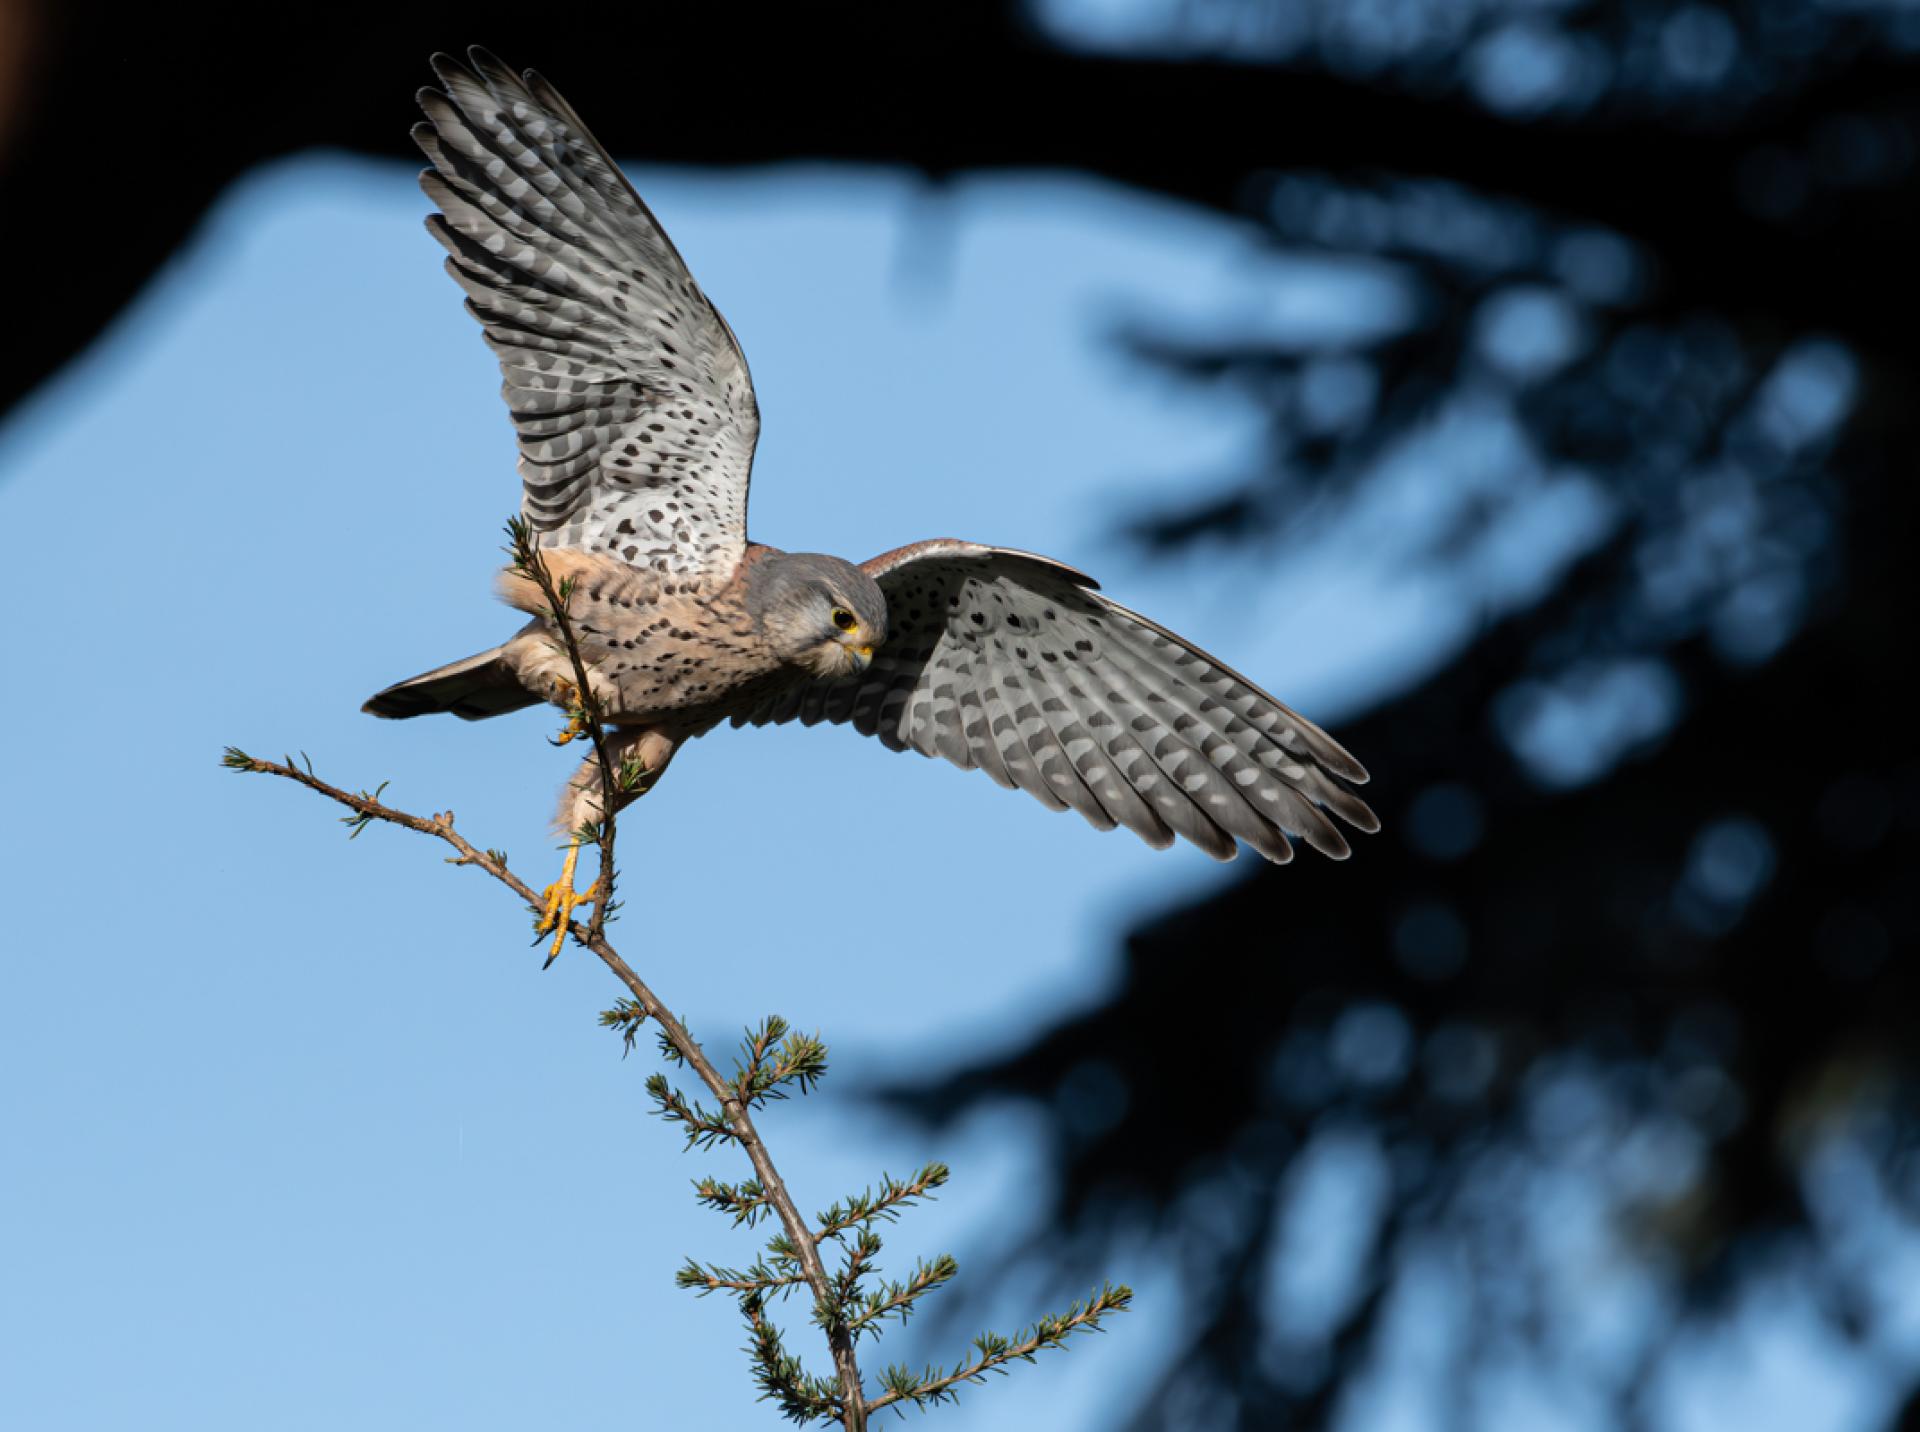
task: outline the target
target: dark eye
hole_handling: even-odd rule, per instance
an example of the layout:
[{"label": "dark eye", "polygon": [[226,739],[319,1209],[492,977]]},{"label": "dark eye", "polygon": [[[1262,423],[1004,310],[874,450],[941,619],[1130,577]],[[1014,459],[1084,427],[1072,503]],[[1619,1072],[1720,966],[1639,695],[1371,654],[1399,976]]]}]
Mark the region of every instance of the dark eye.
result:
[{"label": "dark eye", "polygon": [[857,625],[856,619],[851,612],[844,608],[836,607],[831,614],[831,619],[836,628],[844,632],[852,631]]}]

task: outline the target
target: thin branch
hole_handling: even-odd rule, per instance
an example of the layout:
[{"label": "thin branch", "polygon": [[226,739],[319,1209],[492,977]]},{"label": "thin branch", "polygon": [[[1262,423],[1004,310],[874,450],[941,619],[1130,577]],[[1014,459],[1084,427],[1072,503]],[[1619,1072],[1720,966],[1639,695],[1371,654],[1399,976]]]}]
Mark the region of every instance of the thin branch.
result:
[{"label": "thin branch", "polygon": [[[955,1277],[958,1271],[957,1261],[949,1255],[941,1255],[932,1261],[918,1263],[910,1278],[903,1282],[893,1282],[866,1297],[866,1306],[847,1321],[848,1331],[857,1337],[860,1333],[877,1331],[877,1325],[890,1316],[897,1316],[903,1323],[911,1312],[913,1305],[923,1294]],[[857,1273],[855,1261],[864,1248],[864,1242],[849,1257],[848,1275]]]},{"label": "thin branch", "polygon": [[[739,1089],[719,1073],[685,1027],[595,927],[568,920],[569,933],[613,971],[645,1017],[652,1020],[679,1059],[692,1069],[721,1107],[721,1117],[752,1163],[763,1198],[775,1210],[799,1263],[804,1280],[821,1307],[830,1307],[834,1288],[806,1219],[801,1215],[757,1131]],[[452,811],[424,818],[385,804],[366,791],[354,793],[328,783],[289,759],[283,763],[260,759],[229,746],[223,762],[229,769],[273,775],[299,783],[354,811],[347,823],[358,826],[378,820],[439,838],[460,853],[448,863],[475,866],[510,889],[537,913],[543,902],[533,889],[510,870],[502,853],[478,848],[455,830]],[[831,1328],[828,1335],[840,1389],[834,1412],[847,1432],[864,1432],[867,1411],[851,1335],[843,1328]]]},{"label": "thin branch", "polygon": [[804,1273],[776,1271],[762,1263],[744,1270],[714,1265],[704,1265],[690,1258],[675,1276],[676,1286],[704,1295],[714,1291],[752,1292],[761,1294],[805,1284]]},{"label": "thin branch", "polygon": [[[327,782],[312,772],[310,762],[304,770],[288,757],[284,764],[254,757],[235,747],[227,747],[222,762],[227,768],[239,771],[272,774],[297,782],[353,810],[357,814],[342,819],[357,833],[375,819],[446,840],[461,854],[447,863],[474,866],[500,881],[517,894],[536,912],[542,908],[542,898],[507,867],[503,852],[476,848],[455,830],[453,811],[423,818],[381,803],[375,796],[386,788],[384,781],[375,793],[346,791]],[[576,936],[584,932],[575,924]]]},{"label": "thin branch", "polygon": [[750,1030],[742,1046],[742,1058],[733,1084],[740,1097],[752,1106],[789,1097],[784,1085],[793,1084],[804,1096],[826,1071],[827,1049],[818,1037],[791,1032],[785,1020],[776,1015],[768,1017],[757,1030]]},{"label": "thin branch", "polygon": [[806,1374],[800,1359],[786,1352],[778,1329],[764,1314],[764,1296],[756,1291],[743,1295],[739,1307],[748,1325],[752,1341],[747,1350],[755,1366],[755,1381],[762,1391],[763,1400],[773,1400],[789,1420],[804,1423],[835,1415],[838,1405],[829,1382]]},{"label": "thin branch", "polygon": [[[723,1079],[688,1032],[606,942],[604,928],[611,905],[615,874],[614,847],[619,786],[606,746],[601,712],[570,617],[571,581],[557,587],[525,519],[515,518],[508,525],[515,563],[541,588],[573,667],[585,722],[596,754],[602,781],[602,809],[598,832],[601,865],[594,908],[583,942],[608,964],[671,1045],[721,1103],[723,1117],[749,1155],[767,1201],[772,1204],[795,1249],[808,1284],[823,1307],[834,1287],[808,1229],[751,1120],[752,1097],[743,1078],[737,1088]],[[826,1329],[840,1387],[840,1418],[847,1432],[864,1432],[866,1421],[863,1389],[851,1333],[837,1326]]]},{"label": "thin branch", "polygon": [[838,1238],[850,1229],[877,1221],[896,1221],[904,1207],[916,1201],[933,1197],[931,1190],[946,1184],[951,1172],[945,1164],[936,1162],[927,1165],[910,1180],[901,1182],[883,1174],[880,1194],[876,1197],[870,1189],[850,1198],[844,1206],[837,1203],[819,1215],[820,1226],[815,1235],[816,1243]]},{"label": "thin branch", "polygon": [[655,1102],[661,1117],[684,1126],[688,1149],[705,1149],[722,1140],[733,1141],[736,1137],[733,1127],[724,1117],[713,1113],[698,1103],[689,1103],[670,1083],[664,1074],[657,1072],[646,1079],[646,1092]]},{"label": "thin branch", "polygon": [[616,783],[614,767],[607,749],[601,707],[589,681],[589,675],[571,619],[570,607],[574,583],[571,578],[556,584],[529,524],[518,516],[507,523],[513,567],[535,583],[548,603],[549,615],[559,633],[573,669],[581,717],[597,759],[601,778],[601,812],[595,833],[600,861],[593,908],[587,931],[592,937],[601,937],[612,904],[615,875],[614,857],[618,793],[627,787]]},{"label": "thin branch", "polygon": [[695,1181],[695,1197],[702,1205],[731,1217],[734,1226],[753,1226],[768,1210],[768,1203],[763,1191],[754,1180],[745,1180],[738,1184],[729,1184],[707,1176]]},{"label": "thin branch", "polygon": [[1035,1352],[1049,1348],[1064,1348],[1066,1338],[1077,1332],[1101,1331],[1100,1322],[1108,1313],[1125,1310],[1132,1302],[1132,1290],[1125,1285],[1109,1285],[1082,1303],[1076,1303],[1065,1314],[1040,1320],[1021,1340],[1011,1340],[989,1333],[974,1341],[979,1354],[971,1363],[958,1366],[951,1373],[939,1374],[932,1368],[917,1376],[904,1367],[890,1367],[881,1380],[890,1389],[867,1404],[869,1413],[900,1402],[935,1403],[953,1400],[958,1384],[983,1381],[989,1372],[1004,1372],[1013,1361],[1033,1361]]}]

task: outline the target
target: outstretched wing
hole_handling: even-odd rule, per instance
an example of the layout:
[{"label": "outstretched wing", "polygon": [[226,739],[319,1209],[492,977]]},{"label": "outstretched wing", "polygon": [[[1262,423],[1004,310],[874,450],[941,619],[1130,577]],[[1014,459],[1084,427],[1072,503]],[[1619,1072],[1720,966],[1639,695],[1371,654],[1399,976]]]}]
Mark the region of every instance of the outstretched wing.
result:
[{"label": "outstretched wing", "polygon": [[735,724],[825,720],[850,724],[896,750],[912,749],[985,771],[1002,785],[1024,789],[1054,809],[1073,808],[1101,830],[1124,825],[1158,848],[1184,836],[1216,859],[1232,858],[1238,837],[1275,862],[1291,859],[1290,835],[1337,859],[1350,852],[1328,811],[1364,832],[1378,830],[1378,820],[1349,785],[1366,782],[1366,771],[1328,735],[1229,668],[1164,628],[1100,595],[1089,577],[1048,559],[1006,549],[944,539],[901,548],[863,564],[887,595],[889,632],[871,667],[860,676],[787,688],[735,718]]},{"label": "outstretched wing", "polygon": [[486,51],[474,49],[471,72],[443,54],[432,61],[446,93],[424,88],[418,98],[430,121],[415,127],[414,138],[432,163],[420,183],[441,211],[427,221],[503,369],[503,391],[518,433],[524,514],[546,547],[582,547],[639,565],[682,574],[729,576],[744,552],[746,502],[759,419],[747,364],[731,330],[694,282],[667,236],[608,155],[561,97],[531,70],[521,80]]}]

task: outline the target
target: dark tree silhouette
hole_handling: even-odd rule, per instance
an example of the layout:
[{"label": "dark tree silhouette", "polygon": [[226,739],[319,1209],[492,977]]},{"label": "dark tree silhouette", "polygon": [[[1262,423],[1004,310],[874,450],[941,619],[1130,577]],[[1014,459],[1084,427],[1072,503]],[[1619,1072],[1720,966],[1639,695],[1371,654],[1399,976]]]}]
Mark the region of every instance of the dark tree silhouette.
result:
[{"label": "dark tree silhouette", "polygon": [[[1920,1205],[1915,1110],[1920,773],[1897,694],[1912,662],[1904,615],[1920,605],[1907,542],[1920,405],[1900,281],[1884,266],[1849,266],[1882,233],[1910,232],[1919,107],[1885,76],[1915,72],[1896,44],[1862,40],[1813,66],[1796,90],[1728,95],[1749,71],[1732,66],[1698,109],[1656,84],[1533,126],[1609,163],[1489,171],[1485,153],[1426,172],[1277,174],[1247,192],[1278,245],[1386,264],[1415,300],[1384,336],[1316,344],[1225,344],[1136,323],[1125,336],[1139,357],[1189,381],[1231,385],[1273,414],[1269,462],[1224,496],[1143,516],[1134,537],[1173,561],[1200,547],[1312,541],[1389,479],[1389,457],[1460,417],[1518,438],[1518,457],[1434,467],[1440,519],[1401,540],[1410,556],[1496,588],[1533,504],[1558,487],[1593,498],[1595,545],[1434,675],[1340,732],[1373,770],[1389,834],[1340,870],[1253,870],[1133,931],[1113,998],[1004,1057],[898,1089],[896,1106],[935,1121],[1011,1098],[1048,1109],[1058,1201],[1022,1257],[1051,1257],[1076,1274],[1145,1232],[1175,1256],[1202,1318],[1134,1421],[1139,1427],[1321,1427],[1393,1352],[1393,1318],[1437,1280],[1452,1326],[1435,1425],[1475,1425],[1486,1376],[1518,1362],[1630,1425],[1659,1425],[1655,1391],[1671,1360],[1753,1297],[1790,1288],[1867,1349],[1920,1294],[1889,1285],[1872,1249],[1910,1235]],[[1290,1289],[1291,1228],[1326,1168],[1346,1169],[1354,1246],[1336,1288]],[[1632,135],[1653,115],[1726,160],[1673,218],[1639,210],[1633,192],[1674,172]],[[1594,1357],[1593,1239],[1644,1303],[1615,1356]],[[1779,257],[1752,271],[1739,236],[1762,226]],[[1256,931],[1271,931],[1261,955],[1218,966]],[[1916,1370],[1886,1359],[1888,1401]]]},{"label": "dark tree silhouette", "polygon": [[[1653,248],[1694,303],[1738,312],[1764,295],[1768,312],[1796,327],[1829,325],[1897,349],[1905,340],[1886,285],[1904,276],[1920,226],[1905,180],[1915,139],[1909,56],[1883,34],[1901,15],[1754,4],[1772,62],[1742,54],[1734,74],[1767,74],[1776,86],[1733,103],[1650,85],[1656,104],[1631,93],[1511,117],[1491,110],[1461,87],[1462,51],[1518,8],[1495,3],[1456,26],[1443,2],[1408,9],[1413,46],[1339,32],[1340,4],[1324,0],[1326,39],[1273,68],[1172,35],[1159,52],[1093,54],[1061,43],[1015,1],[937,7],[847,3],[755,8],[753,43],[742,43],[738,19],[703,7],[572,6],[565,25],[529,25],[524,7],[480,0],[457,15],[350,0],[323,6],[109,6],[98,0],[6,0],[0,67],[0,258],[49,279],[46,298],[16,317],[0,370],[0,403],[10,403],[87,343],[181,241],[224,185],[256,162],[319,145],[414,159],[405,137],[425,53],[479,41],[564,79],[569,92],[613,97],[601,125],[613,150],[659,162],[758,164],[802,157],[902,163],[936,178],[982,168],[1071,167],[1235,213],[1257,204],[1267,176],[1284,169],[1436,176],[1628,232]],[[1635,53],[1678,5],[1594,7],[1595,29]],[[1279,9],[1260,0],[1227,0],[1217,11]]]},{"label": "dark tree silhouette", "polygon": [[[589,95],[614,150],[655,160],[750,165],[803,157],[905,163],[936,180],[977,168],[1071,167],[1259,222],[1277,245],[1391,276],[1408,302],[1369,336],[1287,345],[1132,322],[1118,341],[1177,381],[1228,385],[1271,415],[1269,458],[1223,498],[1141,514],[1130,535],[1168,562],[1255,543],[1310,543],[1369,500],[1410,445],[1433,444],[1428,517],[1395,539],[1492,614],[1460,651],[1339,733],[1373,770],[1386,831],[1347,865],[1245,870],[1131,932],[1113,997],[1002,1058],[894,1090],[892,1106],[936,1122],[1010,1099],[1045,1111],[1058,1196],[1028,1249],[1075,1282],[1109,1268],[1112,1242],[1148,1234],[1179,1261],[1193,1314],[1137,1426],[1331,1426],[1421,1307],[1445,1309],[1435,1423],[1476,1426],[1483,1374],[1519,1363],[1635,1425],[1658,1426],[1657,1379],[1672,1359],[1750,1300],[1787,1287],[1872,1351],[1898,1298],[1877,1255],[1920,1213],[1915,1094],[1920,768],[1903,701],[1920,581],[1908,556],[1920,398],[1907,288],[1920,241],[1920,19],[1908,6],[1630,0],[1570,5],[1219,0],[1137,7],[1131,33],[1098,41],[1051,18],[1064,4],[756,8],[751,45],[726,7],[573,9],[563,25],[483,2],[458,18],[350,2],[311,10],[288,45],[261,11],[11,3],[0,26],[0,243],[11,272],[38,276],[0,354],[0,403],[15,400],[94,337],[244,167],[316,143],[400,155],[425,53],[479,39]],[[1590,512],[1585,552],[1508,581],[1540,502],[1573,496]],[[1351,1245],[1313,1288],[1294,1278],[1330,1180]],[[1508,438],[1502,465],[1466,464],[1434,434],[1462,421]],[[1916,1369],[1889,1352],[1879,1360],[1896,1426],[1916,1425]],[[1598,1354],[1593,1319],[1625,1298],[1635,1312]],[[1271,931],[1258,958],[1222,962],[1253,931]]]}]

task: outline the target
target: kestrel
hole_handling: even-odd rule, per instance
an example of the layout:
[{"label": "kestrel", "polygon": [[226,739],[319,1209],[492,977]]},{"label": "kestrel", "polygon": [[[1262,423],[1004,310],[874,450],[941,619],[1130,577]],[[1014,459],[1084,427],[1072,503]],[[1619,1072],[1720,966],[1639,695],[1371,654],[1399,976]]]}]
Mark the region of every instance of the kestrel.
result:
[{"label": "kestrel", "polygon": [[[523,515],[556,581],[572,580],[570,614],[616,764],[638,759],[649,787],[684,743],[722,723],[841,722],[895,750],[943,757],[1107,830],[1122,824],[1158,849],[1183,836],[1215,859],[1231,859],[1242,840],[1272,862],[1289,861],[1294,837],[1337,859],[1350,851],[1328,812],[1369,833],[1379,822],[1351,787],[1368,779],[1363,767],[1325,732],[1175,633],[1103,596],[1090,576],[1033,553],[949,538],[912,543],[856,565],[828,555],[787,553],[747,539],[745,507],[760,419],[742,348],[645,204],[570,106],[535,72],[520,77],[477,48],[469,70],[444,55],[432,61],[445,92],[423,88],[415,139],[431,163],[420,183],[439,211],[426,220],[500,364],[519,449]],[[367,701],[365,711],[396,719],[440,711],[479,720],[547,701],[577,711],[572,666],[534,583],[509,571],[500,592],[534,618],[506,643],[394,685]],[[581,830],[639,790],[603,791],[598,761],[587,759],[567,784],[556,825],[571,837],[562,876],[546,897],[556,952],[568,926]]]}]

